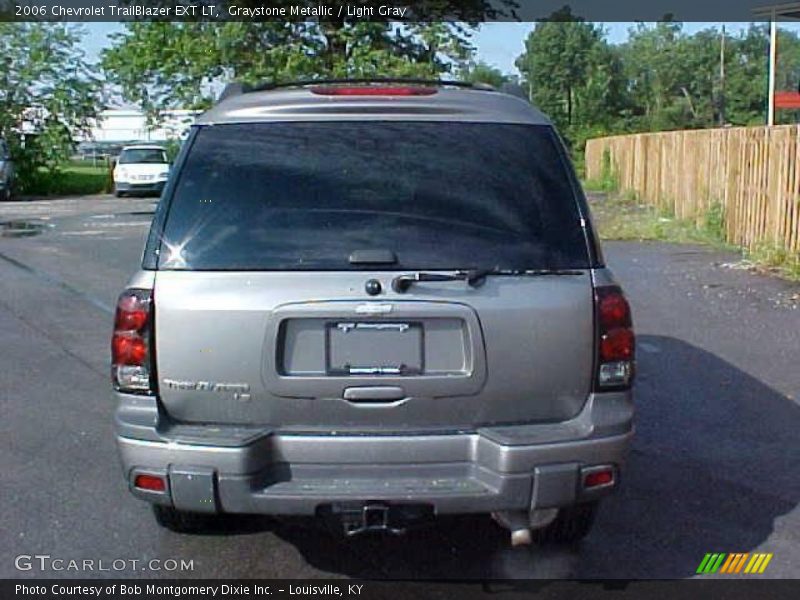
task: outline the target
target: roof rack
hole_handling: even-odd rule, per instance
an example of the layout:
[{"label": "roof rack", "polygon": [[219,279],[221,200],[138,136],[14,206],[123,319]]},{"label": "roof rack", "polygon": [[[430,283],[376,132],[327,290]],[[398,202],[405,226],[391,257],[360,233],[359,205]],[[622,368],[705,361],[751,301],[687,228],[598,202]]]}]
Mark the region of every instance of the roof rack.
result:
[{"label": "roof rack", "polygon": [[253,85],[240,83],[231,83],[227,85],[219,97],[218,102],[230,97],[253,92],[267,91],[286,88],[301,87],[315,85],[362,84],[399,84],[445,86],[487,91],[497,91],[493,86],[483,83],[475,83],[453,80],[444,80],[413,78],[397,78],[388,77],[384,78],[313,79],[284,82],[270,82]]}]

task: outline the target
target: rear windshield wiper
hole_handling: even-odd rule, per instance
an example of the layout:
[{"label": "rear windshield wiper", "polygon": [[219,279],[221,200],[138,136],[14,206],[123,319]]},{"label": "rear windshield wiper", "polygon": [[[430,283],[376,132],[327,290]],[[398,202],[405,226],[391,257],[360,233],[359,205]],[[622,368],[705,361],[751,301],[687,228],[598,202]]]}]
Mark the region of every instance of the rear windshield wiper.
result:
[{"label": "rear windshield wiper", "polygon": [[392,282],[392,289],[398,293],[405,293],[413,284],[421,282],[435,282],[465,280],[470,287],[478,287],[483,284],[488,276],[552,276],[581,275],[584,271],[571,269],[471,269],[457,271],[453,273],[418,272],[400,275],[394,278]]}]

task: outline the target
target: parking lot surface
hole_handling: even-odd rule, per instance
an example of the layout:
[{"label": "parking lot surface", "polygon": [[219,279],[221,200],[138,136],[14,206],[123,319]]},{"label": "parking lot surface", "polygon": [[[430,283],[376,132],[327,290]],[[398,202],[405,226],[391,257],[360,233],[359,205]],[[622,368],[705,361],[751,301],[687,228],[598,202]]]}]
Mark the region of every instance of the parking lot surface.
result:
[{"label": "parking lot surface", "polygon": [[[0,467],[5,478],[0,496],[0,577],[213,577],[526,578],[691,578],[706,552],[769,552],[775,554],[763,578],[800,576],[800,405],[800,286],[738,269],[735,255],[699,247],[649,243],[605,243],[606,256],[631,299],[638,336],[637,434],[619,493],[604,503],[592,534],[578,547],[510,548],[507,533],[482,516],[441,519],[435,527],[398,537],[369,536],[344,541],[309,522],[258,517],[228,518],[202,535],[180,535],[158,528],[148,506],[130,496],[120,472],[113,440],[109,371],[109,342],[114,301],[138,263],[156,200],[101,196],[0,204]],[[15,568],[15,557],[22,554],[46,554],[63,559],[136,560],[137,567],[91,573]],[[152,559],[191,561],[191,567],[176,571],[142,566]]]}]

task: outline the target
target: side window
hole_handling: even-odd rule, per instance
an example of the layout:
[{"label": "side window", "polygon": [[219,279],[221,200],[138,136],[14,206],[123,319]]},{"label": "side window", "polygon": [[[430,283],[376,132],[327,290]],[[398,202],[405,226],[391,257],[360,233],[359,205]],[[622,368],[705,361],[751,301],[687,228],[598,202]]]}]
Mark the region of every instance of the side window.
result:
[{"label": "side window", "polygon": [[0,141],[0,160],[4,160],[9,158],[9,153],[8,148],[5,142],[4,141]]}]

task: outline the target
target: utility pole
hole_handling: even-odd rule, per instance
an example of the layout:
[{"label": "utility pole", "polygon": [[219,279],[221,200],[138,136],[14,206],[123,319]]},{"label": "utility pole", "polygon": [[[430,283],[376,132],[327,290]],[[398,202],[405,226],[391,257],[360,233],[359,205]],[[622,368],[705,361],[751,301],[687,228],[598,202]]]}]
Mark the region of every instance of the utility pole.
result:
[{"label": "utility pole", "polygon": [[771,15],[770,28],[770,44],[769,67],[768,111],[767,116],[767,126],[773,126],[775,122],[775,95],[776,71],[777,49],[777,33],[776,14],[774,8]]},{"label": "utility pole", "polygon": [[723,24],[721,28],[720,51],[720,85],[719,108],[719,125],[723,127],[725,126],[725,51],[725,25]]}]

